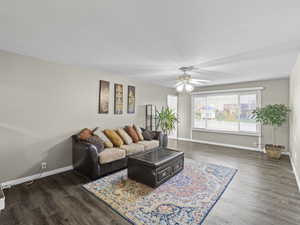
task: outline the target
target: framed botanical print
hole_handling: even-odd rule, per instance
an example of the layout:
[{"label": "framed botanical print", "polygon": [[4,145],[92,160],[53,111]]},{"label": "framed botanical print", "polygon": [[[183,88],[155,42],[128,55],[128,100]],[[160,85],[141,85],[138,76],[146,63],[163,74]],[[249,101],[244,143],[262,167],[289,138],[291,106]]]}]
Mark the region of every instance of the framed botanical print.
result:
[{"label": "framed botanical print", "polygon": [[135,113],[135,86],[128,86],[128,92],[127,107],[127,112],[131,114],[134,113]]},{"label": "framed botanical print", "polygon": [[110,85],[109,81],[100,80],[99,91],[99,113],[109,113],[109,85]]},{"label": "framed botanical print", "polygon": [[123,85],[121,84],[114,84],[114,114],[123,114]]}]

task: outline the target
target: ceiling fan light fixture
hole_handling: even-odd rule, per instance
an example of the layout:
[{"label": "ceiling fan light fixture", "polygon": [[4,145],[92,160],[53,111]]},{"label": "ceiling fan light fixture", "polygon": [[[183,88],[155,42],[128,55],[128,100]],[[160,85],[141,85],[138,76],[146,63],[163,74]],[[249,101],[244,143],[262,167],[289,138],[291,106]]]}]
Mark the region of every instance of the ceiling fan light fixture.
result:
[{"label": "ceiling fan light fixture", "polygon": [[194,86],[188,83],[186,85],[185,83],[185,88],[186,92],[192,92],[194,90]]},{"label": "ceiling fan light fixture", "polygon": [[178,85],[176,88],[176,91],[179,92],[183,92],[185,84],[184,86],[184,84],[180,84],[182,85]]},{"label": "ceiling fan light fixture", "polygon": [[204,84],[205,83],[209,82],[209,80],[197,79],[193,79],[190,74],[185,73],[191,71],[196,68],[192,67],[194,66],[190,66],[188,67],[183,67],[179,68],[183,73],[183,75],[177,77],[177,84],[175,85],[177,92],[184,92],[189,93],[193,91],[194,90],[194,86],[200,86]]},{"label": "ceiling fan light fixture", "polygon": [[184,84],[181,84],[176,87],[176,91],[179,92],[184,92],[189,93],[193,91],[194,90],[194,86],[192,84],[186,83],[182,83]]}]

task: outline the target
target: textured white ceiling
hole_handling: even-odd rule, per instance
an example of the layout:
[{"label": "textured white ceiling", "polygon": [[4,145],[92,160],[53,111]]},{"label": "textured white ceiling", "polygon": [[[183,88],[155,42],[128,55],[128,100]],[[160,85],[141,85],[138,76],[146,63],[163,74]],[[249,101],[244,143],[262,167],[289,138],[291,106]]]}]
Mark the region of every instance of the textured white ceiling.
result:
[{"label": "textured white ceiling", "polygon": [[228,0],[224,1],[214,0],[106,0],[1,0],[0,15],[0,49],[64,63],[95,67],[102,71],[110,72],[167,86],[173,85],[176,78],[180,73],[177,69],[182,66],[195,65],[198,69],[198,73],[193,73],[193,77],[212,80],[211,84],[231,83],[245,81],[287,77],[293,66],[300,48],[300,0]]}]

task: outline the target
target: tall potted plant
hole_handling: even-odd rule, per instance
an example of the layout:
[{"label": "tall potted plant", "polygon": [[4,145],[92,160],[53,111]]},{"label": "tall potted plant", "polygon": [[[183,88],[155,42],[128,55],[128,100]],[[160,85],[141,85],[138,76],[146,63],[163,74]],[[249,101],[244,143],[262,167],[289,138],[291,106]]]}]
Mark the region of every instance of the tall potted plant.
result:
[{"label": "tall potted plant", "polygon": [[264,107],[254,110],[252,113],[257,122],[259,122],[264,125],[267,125],[272,127],[272,144],[266,144],[265,147],[266,152],[269,158],[273,158],[278,159],[281,157],[281,153],[285,148],[284,146],[280,145],[277,144],[276,138],[276,134],[275,132],[278,127],[282,126],[283,123],[287,121],[288,115],[290,111],[290,110],[286,105],[280,104],[275,104],[273,105],[268,105]]},{"label": "tall potted plant", "polygon": [[168,107],[164,108],[164,106],[160,112],[156,111],[156,116],[157,122],[161,129],[163,133],[162,145],[163,147],[167,147],[168,143],[168,135],[169,135],[171,131],[175,129],[175,125],[178,120],[174,111]]}]

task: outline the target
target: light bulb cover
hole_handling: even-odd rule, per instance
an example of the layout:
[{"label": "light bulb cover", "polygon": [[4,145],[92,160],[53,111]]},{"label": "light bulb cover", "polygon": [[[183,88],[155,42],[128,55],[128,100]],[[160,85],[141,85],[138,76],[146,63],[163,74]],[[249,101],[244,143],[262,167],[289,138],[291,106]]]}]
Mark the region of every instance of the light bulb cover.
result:
[{"label": "light bulb cover", "polygon": [[186,92],[192,92],[194,89],[193,85],[189,84],[186,84],[185,87]]},{"label": "light bulb cover", "polygon": [[184,88],[184,84],[182,84],[178,86],[177,85],[176,90],[178,92],[183,92]]}]

